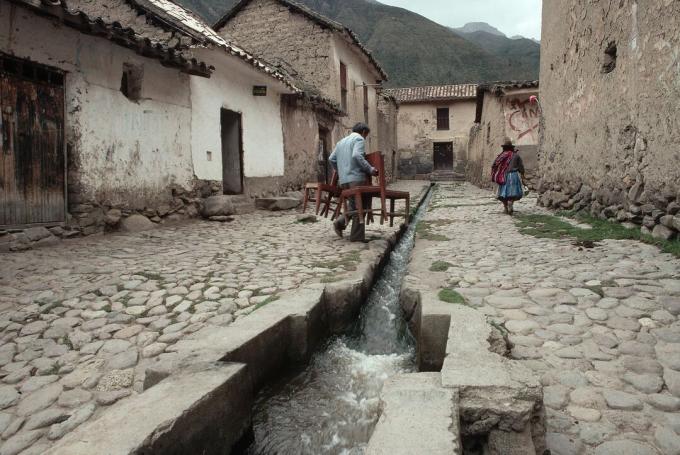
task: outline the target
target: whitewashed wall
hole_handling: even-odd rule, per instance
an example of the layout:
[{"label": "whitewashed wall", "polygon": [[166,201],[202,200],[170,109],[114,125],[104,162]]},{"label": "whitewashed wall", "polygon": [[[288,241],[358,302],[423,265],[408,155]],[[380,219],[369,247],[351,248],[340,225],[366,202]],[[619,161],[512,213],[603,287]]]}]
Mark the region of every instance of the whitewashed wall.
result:
[{"label": "whitewashed wall", "polygon": [[[158,61],[142,57],[105,39],[86,35],[29,12],[4,0],[0,0],[0,51],[56,67],[68,72],[65,78],[67,140],[77,162],[82,188],[81,193],[87,199],[116,204],[135,195],[139,204],[167,198],[167,185],[174,184],[189,188],[193,177],[190,146],[191,107],[189,93],[189,77],[176,70],[163,67]],[[130,63],[143,66],[142,100],[136,102],[130,101],[120,91],[123,63]]]},{"label": "whitewashed wall", "polygon": [[[203,50],[199,56],[216,67],[211,79],[191,77],[192,131],[192,151],[195,173],[199,179],[212,180],[222,180],[222,157],[220,113],[222,108],[241,113],[242,117],[244,160],[244,174],[245,178],[284,176],[284,151],[280,101],[282,92],[290,92],[283,85],[261,73],[243,62],[218,50]],[[253,96],[253,85],[267,85],[267,97]],[[208,152],[212,152],[212,161],[208,161]]]}]

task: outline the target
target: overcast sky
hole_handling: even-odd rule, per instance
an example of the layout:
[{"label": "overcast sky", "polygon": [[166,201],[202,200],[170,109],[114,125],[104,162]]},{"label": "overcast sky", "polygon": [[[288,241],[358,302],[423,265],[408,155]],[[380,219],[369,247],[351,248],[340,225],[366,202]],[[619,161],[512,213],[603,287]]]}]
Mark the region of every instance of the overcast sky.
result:
[{"label": "overcast sky", "polygon": [[541,0],[379,0],[381,3],[401,7],[416,12],[442,25],[454,27],[459,27],[469,22],[487,22],[509,36],[519,35],[540,40],[541,18]]}]

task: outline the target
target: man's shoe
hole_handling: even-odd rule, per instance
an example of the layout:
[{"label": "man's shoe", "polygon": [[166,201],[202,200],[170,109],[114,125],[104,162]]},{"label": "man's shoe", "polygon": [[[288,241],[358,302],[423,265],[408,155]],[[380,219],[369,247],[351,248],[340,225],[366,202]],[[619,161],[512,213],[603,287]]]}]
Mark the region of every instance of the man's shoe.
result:
[{"label": "man's shoe", "polygon": [[334,231],[338,237],[343,238],[343,231],[338,225],[334,223],[333,225]]}]

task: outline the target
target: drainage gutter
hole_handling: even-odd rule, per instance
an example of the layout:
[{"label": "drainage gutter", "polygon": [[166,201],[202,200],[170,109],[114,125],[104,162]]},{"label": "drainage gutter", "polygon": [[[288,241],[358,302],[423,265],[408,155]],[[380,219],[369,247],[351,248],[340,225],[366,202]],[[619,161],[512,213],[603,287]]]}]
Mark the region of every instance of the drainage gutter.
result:
[{"label": "drainage gutter", "polygon": [[[213,455],[229,453],[236,442],[241,439],[250,426],[254,397],[262,387],[292,365],[306,363],[322,341],[332,334],[341,332],[353,323],[392,250],[405,231],[404,225],[387,239],[369,242],[369,249],[362,251],[360,265],[351,278],[334,284],[314,284],[284,294],[277,300],[226,327],[207,327],[178,342],[167,351],[175,354],[146,369],[143,393],[120,401],[104,411],[99,418],[82,425],[59,441],[45,455],[80,455],[103,454],[112,455],[149,454],[180,455],[190,453]],[[428,193],[429,187],[419,196],[418,206],[422,205]]]}]

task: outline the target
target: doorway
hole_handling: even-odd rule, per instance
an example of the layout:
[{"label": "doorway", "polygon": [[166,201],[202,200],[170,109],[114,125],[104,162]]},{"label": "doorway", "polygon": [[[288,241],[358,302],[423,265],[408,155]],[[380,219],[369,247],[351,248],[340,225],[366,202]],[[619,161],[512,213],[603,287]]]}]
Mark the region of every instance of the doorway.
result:
[{"label": "doorway", "polygon": [[58,70],[31,62],[0,54],[0,208],[0,227],[16,227],[34,224],[64,223],[66,217],[65,196],[64,99],[63,74]]},{"label": "doorway", "polygon": [[446,142],[444,143],[434,143],[434,150],[433,157],[434,169],[435,171],[442,170],[452,170],[454,161],[453,146],[453,142]]},{"label": "doorway", "polygon": [[319,126],[319,151],[318,156],[317,177],[319,182],[330,183],[330,180],[332,172],[329,161],[330,153],[330,133],[326,128]]},{"label": "doorway", "polygon": [[223,171],[223,190],[224,194],[243,194],[243,158],[242,135],[242,118],[241,114],[227,109],[221,109],[221,116],[222,163]]}]

